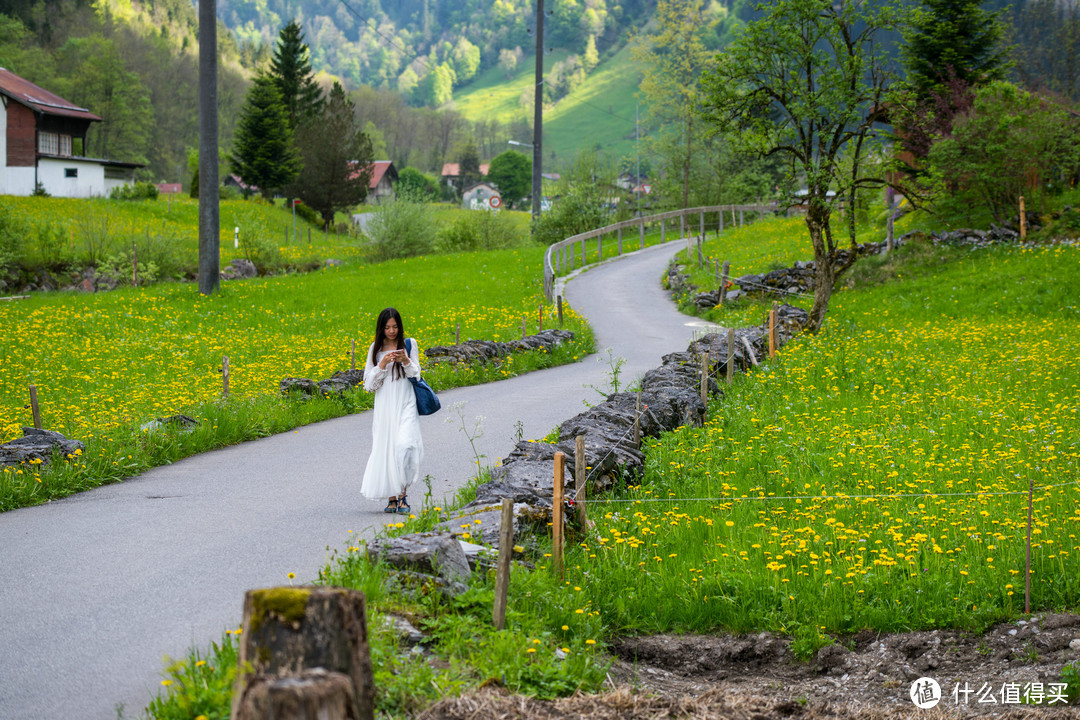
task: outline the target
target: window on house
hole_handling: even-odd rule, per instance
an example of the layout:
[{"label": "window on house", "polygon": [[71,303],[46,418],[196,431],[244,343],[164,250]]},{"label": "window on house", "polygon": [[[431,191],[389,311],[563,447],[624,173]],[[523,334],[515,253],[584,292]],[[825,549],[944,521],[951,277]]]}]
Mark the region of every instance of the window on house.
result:
[{"label": "window on house", "polygon": [[57,155],[59,150],[59,137],[56,133],[40,132],[38,135],[38,153]]},{"label": "window on house", "polygon": [[69,135],[59,135],[59,154],[62,156],[66,156],[70,157],[72,154],[72,137]]},{"label": "window on house", "polygon": [[78,178],[78,168],[65,168],[64,172],[65,174],[65,178]]}]

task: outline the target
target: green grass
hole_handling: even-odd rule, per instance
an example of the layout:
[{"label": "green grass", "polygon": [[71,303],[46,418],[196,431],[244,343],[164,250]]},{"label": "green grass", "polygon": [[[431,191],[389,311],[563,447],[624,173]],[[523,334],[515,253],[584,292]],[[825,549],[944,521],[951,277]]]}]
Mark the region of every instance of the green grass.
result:
[{"label": "green grass", "polygon": [[[597,531],[566,559],[580,573],[571,583],[602,576],[603,584],[589,583],[590,599],[616,632],[774,630],[801,639],[832,633],[950,627],[977,631],[1023,612],[1026,499],[1029,482],[1035,483],[1032,606],[1035,610],[1064,609],[1080,604],[1079,436],[1080,318],[1072,289],[1080,285],[1080,249],[1071,246],[1009,247],[976,250],[910,245],[891,259],[869,258],[854,269],[855,287],[836,292],[824,331],[787,345],[777,359],[740,378],[710,405],[706,426],[686,428],[649,443],[646,475],[640,487],[612,502],[591,507]],[[738,303],[730,310],[713,310],[708,317],[725,325],[763,316],[765,303]],[[751,271],[763,271],[790,251],[782,242],[754,262],[733,245],[723,251]],[[767,224],[745,231],[767,233]]]},{"label": "green grass", "polygon": [[[539,329],[539,309],[543,305],[547,329],[555,326],[555,307],[543,302],[539,279],[543,248],[530,246],[514,250],[421,257],[375,265],[350,264],[313,273],[227,282],[211,299],[200,295],[192,284],[168,283],[90,295],[66,293],[37,294],[25,300],[0,304],[0,324],[11,330],[0,337],[0,361],[6,369],[0,391],[0,438],[19,437],[21,425],[31,425],[27,386],[36,385],[44,426],[88,443],[85,455],[46,469],[10,468],[0,472],[0,510],[29,505],[120,479],[183,456],[370,407],[371,397],[361,392],[340,400],[328,398],[304,403],[281,398],[278,385],[284,377],[322,379],[350,366],[351,342],[356,341],[357,365],[362,368],[378,311],[392,304],[402,312],[406,330],[422,348],[453,344],[459,324],[461,339],[510,340],[520,336],[523,317],[531,334]],[[574,342],[551,353],[525,353],[496,364],[430,368],[424,375],[438,389],[475,384],[574,360],[592,350],[592,335],[586,324],[571,310],[565,316],[566,327],[577,334]],[[195,432],[139,430],[146,421],[182,412],[201,421]],[[222,401],[222,356],[230,359],[230,395]]]},{"label": "green grass", "polygon": [[[954,250],[911,247],[897,258],[886,277],[874,279],[876,269],[856,268],[863,281],[837,294],[825,331],[787,346],[776,360],[739,379],[710,405],[706,426],[682,429],[648,443],[646,477],[622,496],[597,500],[588,508],[596,529],[568,550],[566,580],[555,580],[548,568],[549,541],[539,538],[536,572],[514,574],[507,630],[496,634],[487,624],[492,579],[480,577],[461,607],[429,607],[386,593],[379,572],[355,546],[331,562],[320,581],[364,589],[377,612],[401,611],[431,630],[447,669],[437,674],[381,637],[373,646],[380,711],[409,714],[445,694],[473,689],[492,679],[517,692],[547,696],[596,687],[597,659],[591,655],[611,634],[733,630],[786,632],[802,657],[831,641],[830,633],[954,626],[974,630],[1022,612],[1023,490],[1036,479],[1033,607],[1037,609],[1075,607],[1080,598],[1076,556],[1080,519],[1077,488],[1041,486],[1077,480],[1077,312],[1068,293],[1080,271],[1077,248]],[[776,220],[723,235],[725,256],[754,272],[799,256],[803,233],[797,221]],[[565,646],[584,661],[575,679],[554,673],[551,658]],[[389,529],[394,533],[430,528],[443,510],[432,513]],[[1058,350],[1052,372],[1043,360],[1051,343]],[[1001,338],[1014,339],[1007,354],[1000,351]]]},{"label": "green grass", "polygon": [[[635,108],[641,69],[632,58],[628,46],[600,64],[586,79],[584,83],[545,111],[543,125],[544,133],[545,167],[556,168],[562,163],[570,160],[580,151],[599,148],[613,158],[632,157],[635,151]],[[498,67],[488,70],[467,86],[455,92],[455,106],[470,120],[495,118],[506,124],[516,119],[532,120],[518,102],[522,92],[531,91],[534,80],[535,67],[532,57],[523,60],[514,76],[510,80]],[[554,53],[544,58],[545,72],[566,55]]]},{"label": "green grass", "polygon": [[[198,201],[182,194],[143,201],[121,201],[102,198],[86,199],[24,197],[0,197],[0,208],[25,229],[22,247],[23,263],[28,266],[44,266],[56,270],[67,266],[79,271],[88,264],[98,264],[112,255],[123,254],[129,270],[132,245],[137,243],[140,262],[153,261],[161,268],[161,279],[192,277],[197,267],[198,243]],[[293,215],[285,209],[256,199],[248,200],[233,199],[220,201],[220,261],[223,268],[235,258],[250,256],[243,245],[276,247],[283,263],[297,267],[307,266],[327,258],[348,259],[360,256],[360,247],[355,236],[326,234],[297,216],[294,233]],[[235,228],[240,228],[241,248],[234,248]]]},{"label": "green grass", "polygon": [[[613,635],[662,632],[775,631],[788,635],[801,658],[845,633],[947,627],[973,631],[1022,615],[1027,487],[1034,482],[1032,607],[1037,611],[1074,608],[1080,603],[1079,421],[1080,317],[1072,294],[1080,275],[1080,248],[1056,245],[969,250],[912,243],[889,258],[865,258],[851,271],[852,284],[837,291],[823,332],[798,339],[712,400],[704,427],[687,427],[646,442],[646,474],[639,485],[589,504],[593,528],[568,548],[564,581],[550,573],[550,539],[540,535],[531,551],[537,570],[512,577],[507,630],[497,633],[489,628],[491,577],[479,577],[459,608],[386,593],[380,569],[363,559],[362,547],[350,547],[329,563],[319,581],[356,587],[368,594],[374,613],[401,612],[431,631],[445,670],[435,671],[381,637],[373,645],[380,711],[406,717],[438,698],[496,681],[513,691],[545,697],[594,688],[602,664],[592,653]],[[721,235],[714,252],[745,272],[759,272],[808,256],[801,222],[777,219]],[[762,318],[768,303],[741,303],[709,312],[720,323]],[[446,514],[432,507],[424,515],[387,528],[394,534],[429,528]],[[575,678],[559,676],[551,665],[564,646],[583,661]]]}]

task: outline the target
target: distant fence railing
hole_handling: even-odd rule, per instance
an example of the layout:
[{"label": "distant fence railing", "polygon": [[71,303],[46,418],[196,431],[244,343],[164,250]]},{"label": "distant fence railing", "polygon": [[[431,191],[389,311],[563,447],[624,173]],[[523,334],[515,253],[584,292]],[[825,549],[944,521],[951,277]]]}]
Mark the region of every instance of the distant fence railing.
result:
[{"label": "distant fence railing", "polygon": [[716,215],[716,224],[709,223],[710,228],[715,227],[718,233],[724,229],[726,217],[730,218],[730,225],[737,226],[744,224],[746,213],[756,214],[757,218],[777,212],[777,204],[749,204],[744,205],[723,205],[680,209],[631,219],[582,233],[553,244],[546,250],[544,262],[544,292],[548,302],[554,301],[555,280],[558,276],[588,264],[588,241],[596,239],[597,262],[604,259],[604,237],[615,234],[617,256],[624,251],[623,230],[638,228],[639,250],[645,247],[646,225],[654,226],[660,224],[661,243],[666,243],[667,223],[678,219],[679,238],[691,238],[687,232],[692,216],[698,216],[698,232],[694,236],[705,236],[706,215]]}]

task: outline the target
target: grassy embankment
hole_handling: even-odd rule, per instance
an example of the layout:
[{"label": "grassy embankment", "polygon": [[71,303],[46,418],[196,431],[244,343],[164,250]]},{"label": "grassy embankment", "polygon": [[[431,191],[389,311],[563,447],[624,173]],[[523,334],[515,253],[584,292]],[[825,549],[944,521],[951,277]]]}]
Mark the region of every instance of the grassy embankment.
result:
[{"label": "grassy embankment", "polygon": [[[1035,610],[1074,608],[1080,603],[1080,489],[1077,403],[1080,356],[1074,289],[1080,282],[1080,249],[1074,245],[1002,246],[984,249],[949,248],[914,242],[889,257],[862,259],[834,298],[826,326],[819,335],[802,337],[713,399],[705,427],[688,427],[647,442],[647,471],[640,484],[589,504],[596,527],[569,549],[565,581],[554,579],[541,545],[535,571],[516,570],[511,581],[507,630],[489,629],[493,578],[477,578],[471,592],[459,601],[415,600],[387,593],[383,568],[369,565],[359,547],[348,547],[318,581],[360,588],[368,594],[373,614],[405,613],[431,634],[432,648],[450,667],[437,671],[421,657],[397,652],[394,638],[373,621],[379,710],[406,714],[443,695],[496,681],[513,691],[547,697],[600,687],[603,639],[623,633],[771,630],[788,635],[800,657],[852,631],[950,627],[978,631],[994,621],[1023,615],[1027,489],[1034,482],[1032,606]],[[764,270],[808,257],[805,230],[798,219],[779,219],[727,233],[705,244],[708,256],[732,260],[734,274]],[[231,636],[226,636],[224,658],[212,672],[191,656],[169,669],[170,694],[151,707],[151,717],[167,718],[196,691],[193,677],[213,688],[228,682]],[[719,322],[759,322],[767,303],[746,301],[707,313]],[[401,533],[429,526],[442,512],[433,508],[417,519],[389,529]],[[218,706],[209,702],[198,706],[208,717]]]}]

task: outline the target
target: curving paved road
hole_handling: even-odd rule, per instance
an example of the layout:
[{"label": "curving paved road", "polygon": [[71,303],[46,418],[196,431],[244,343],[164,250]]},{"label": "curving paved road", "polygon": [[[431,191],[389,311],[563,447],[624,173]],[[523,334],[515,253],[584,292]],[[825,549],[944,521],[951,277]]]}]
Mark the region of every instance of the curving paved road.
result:
[{"label": "curving paved road", "polygon": [[[163,655],[182,657],[192,647],[203,648],[240,621],[244,590],[286,583],[289,571],[302,579],[314,578],[331,550],[344,547],[348,532],[368,538],[383,524],[382,504],[362,498],[357,491],[369,448],[370,412],[303,427],[291,432],[195,456],[115,484],[42,506],[0,514],[0,720],[115,719],[120,705],[126,718],[135,718],[160,688]],[[526,438],[541,437],[600,397],[589,386],[608,388],[610,371],[605,351],[578,363],[487,385],[442,392],[443,412],[421,420],[426,446],[425,472],[433,476],[433,500],[439,503],[476,471],[472,448],[460,429],[462,416],[471,432],[477,415],[485,416],[477,445],[486,465],[512,449],[519,420]],[[670,257],[683,245],[672,241],[589,269],[567,284],[566,299],[593,323],[599,347],[625,359],[622,380],[632,380],[659,363],[663,354],[684,348],[699,327],[677,311],[657,282]],[[418,510],[424,489],[409,497]]]}]

